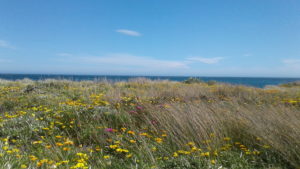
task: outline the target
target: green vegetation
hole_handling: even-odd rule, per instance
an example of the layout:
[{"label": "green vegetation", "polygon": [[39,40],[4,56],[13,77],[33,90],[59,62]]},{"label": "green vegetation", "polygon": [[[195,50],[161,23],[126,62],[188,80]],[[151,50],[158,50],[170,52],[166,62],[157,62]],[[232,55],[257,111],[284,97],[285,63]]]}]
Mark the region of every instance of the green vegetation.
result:
[{"label": "green vegetation", "polygon": [[286,87],[299,87],[300,85],[300,81],[297,81],[293,82],[282,84],[279,86]]},{"label": "green vegetation", "polygon": [[28,80],[16,81],[16,82],[0,80],[0,168],[105,168],[118,169],[133,168],[167,168],[187,169],[194,168],[238,168],[242,169],[253,168],[300,168],[300,86],[286,87],[281,86],[263,89],[223,84],[198,82],[186,83],[163,81],[152,81],[145,79],[138,79],[127,82],[119,82],[115,83],[86,81],[80,82],[49,80],[36,82]]}]

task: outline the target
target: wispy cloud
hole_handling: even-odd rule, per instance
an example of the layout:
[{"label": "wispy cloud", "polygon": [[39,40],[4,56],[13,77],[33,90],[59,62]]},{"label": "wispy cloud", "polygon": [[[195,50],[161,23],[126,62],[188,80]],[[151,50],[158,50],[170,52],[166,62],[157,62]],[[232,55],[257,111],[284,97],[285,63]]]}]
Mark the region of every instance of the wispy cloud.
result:
[{"label": "wispy cloud", "polygon": [[124,29],[119,29],[117,30],[116,31],[116,32],[130,36],[141,36],[141,33],[140,33],[136,31]]},{"label": "wispy cloud", "polygon": [[284,59],[283,62],[284,64],[288,64],[295,65],[293,64],[297,65],[300,65],[300,59]]},{"label": "wispy cloud", "polygon": [[109,55],[97,57],[98,56],[80,57],[81,61],[97,64],[106,64],[120,66],[133,66],[137,67],[156,68],[186,68],[188,67],[185,62],[179,61],[165,60],[152,58],[148,57],[138,56],[127,54],[109,54]]},{"label": "wispy cloud", "polygon": [[290,58],[292,59],[283,59],[282,61],[284,65],[284,69],[288,70],[297,71],[299,72],[300,70],[300,59]]},{"label": "wispy cloud", "polygon": [[251,53],[246,53],[242,55],[246,57],[253,56],[253,54]]},{"label": "wispy cloud", "polygon": [[8,63],[12,62],[12,60],[6,59],[1,59],[0,57],[0,63]]},{"label": "wispy cloud", "polygon": [[60,56],[67,57],[73,56],[73,54],[67,53],[59,53],[56,55]]},{"label": "wispy cloud", "polygon": [[185,61],[181,61],[169,60],[153,58],[149,57],[139,56],[129,54],[119,53],[112,53],[114,54],[109,54],[101,56],[89,56],[91,55],[86,56],[74,55],[70,57],[69,56],[71,55],[64,55],[65,58],[59,58],[60,61],[67,62],[73,62],[82,63],[86,65],[92,65],[96,66],[96,65],[100,66],[105,67],[109,66],[113,70],[115,68],[120,68],[120,67],[133,69],[140,68],[141,70],[144,68],[149,70],[153,69],[154,70],[162,69],[183,68],[188,68],[188,66],[186,62]]},{"label": "wispy cloud", "polygon": [[13,49],[16,47],[13,46],[8,42],[4,40],[0,40],[0,47],[3,48],[8,48]]},{"label": "wispy cloud", "polygon": [[200,62],[202,63],[209,64],[213,64],[217,63],[223,59],[223,57],[215,57],[211,58],[201,57],[189,57],[191,58],[187,58],[187,60],[192,61]]}]

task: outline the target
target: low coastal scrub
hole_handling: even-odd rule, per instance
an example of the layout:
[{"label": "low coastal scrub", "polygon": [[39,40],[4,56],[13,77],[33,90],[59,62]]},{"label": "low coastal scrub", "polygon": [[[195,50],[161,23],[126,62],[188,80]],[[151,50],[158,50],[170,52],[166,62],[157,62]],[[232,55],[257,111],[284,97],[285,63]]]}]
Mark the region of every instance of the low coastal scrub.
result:
[{"label": "low coastal scrub", "polygon": [[16,81],[0,81],[0,168],[100,168],[122,169],[129,168],[151,169],[170,168],[185,169],[198,168],[238,168],[242,169],[253,168],[300,168],[300,89],[299,85],[289,87],[281,86],[275,86],[264,89],[215,83],[209,83],[193,80],[184,83],[167,81],[153,81],[145,79],[136,79],[128,82],[98,82],[86,81],[78,82],[59,80],[32,81],[28,80]]}]

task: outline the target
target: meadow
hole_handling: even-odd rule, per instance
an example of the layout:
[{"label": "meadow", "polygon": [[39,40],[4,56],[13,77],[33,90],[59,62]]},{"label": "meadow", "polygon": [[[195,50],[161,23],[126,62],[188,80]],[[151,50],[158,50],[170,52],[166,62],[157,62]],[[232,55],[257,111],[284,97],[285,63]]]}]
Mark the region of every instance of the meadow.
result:
[{"label": "meadow", "polygon": [[261,88],[194,81],[179,82],[165,81],[153,81],[145,79],[133,79],[127,82],[87,81],[78,82],[62,80],[55,80],[33,81],[27,79],[19,81],[0,80],[0,168],[45,168],[95,169],[124,169],[128,168],[145,169],[175,168],[180,169],[208,168],[217,169],[231,168],[235,169],[266,168],[270,169],[285,168],[292,169],[300,167],[300,87],[299,83]]}]

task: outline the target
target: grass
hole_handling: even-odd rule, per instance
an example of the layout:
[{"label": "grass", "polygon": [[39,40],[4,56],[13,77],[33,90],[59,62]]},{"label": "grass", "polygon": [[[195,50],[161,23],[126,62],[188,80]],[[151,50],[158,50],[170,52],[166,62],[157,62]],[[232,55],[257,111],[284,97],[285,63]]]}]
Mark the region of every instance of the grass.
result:
[{"label": "grass", "polygon": [[185,83],[166,81],[152,81],[145,79],[134,79],[127,82],[118,82],[114,83],[85,81],[78,82],[59,80],[32,81],[28,80],[16,81],[0,80],[0,168],[110,168],[114,169],[137,168],[188,168],[239,168],[243,169],[252,168],[300,168],[300,87],[296,85],[292,86],[276,86],[263,89],[214,83],[206,83],[199,81],[195,83]]}]

